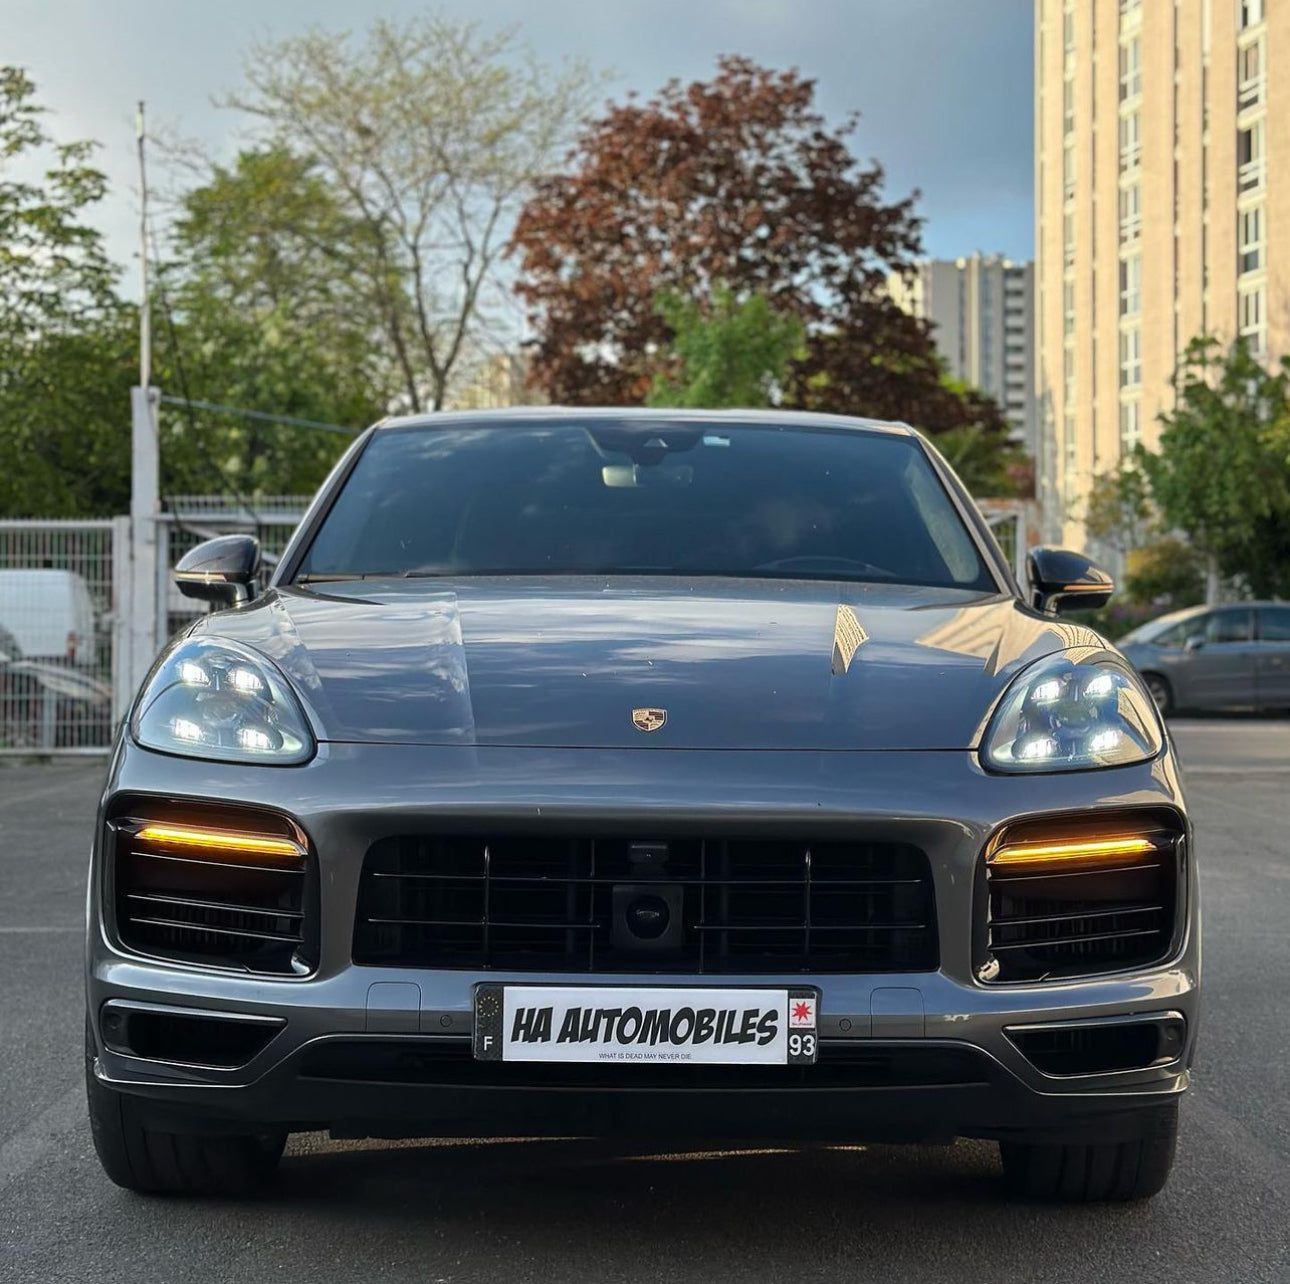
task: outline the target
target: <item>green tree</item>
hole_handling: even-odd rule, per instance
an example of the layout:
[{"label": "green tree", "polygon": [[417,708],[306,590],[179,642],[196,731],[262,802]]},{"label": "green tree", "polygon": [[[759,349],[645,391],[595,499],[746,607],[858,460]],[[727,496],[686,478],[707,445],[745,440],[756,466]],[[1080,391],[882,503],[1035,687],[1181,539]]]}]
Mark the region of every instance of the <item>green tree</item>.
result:
[{"label": "green tree", "polygon": [[106,176],[91,163],[96,144],[85,141],[60,143],[48,129],[31,80],[21,68],[0,66],[0,458],[0,515],[72,516],[123,511],[128,502],[129,384],[138,346],[131,343],[133,313],[115,296],[116,267],[109,261],[100,233],[87,222],[88,211],[106,192]]},{"label": "green tree", "polygon": [[707,307],[676,293],[663,293],[655,306],[673,335],[667,350],[671,361],[656,373],[647,403],[654,406],[759,408],[771,405],[781,392],[790,362],[802,354],[803,326],[795,316],[774,313],[764,295],[755,294],[741,300],[729,289],[718,289]]},{"label": "green tree", "polygon": [[317,29],[297,37],[252,46],[246,65],[246,88],[229,102],[261,121],[271,142],[310,160],[311,172],[329,186],[348,225],[345,271],[398,367],[400,399],[409,409],[441,408],[453,377],[502,299],[494,273],[515,214],[537,176],[548,172],[568,143],[596,81],[579,61],[555,68],[541,64],[508,30],[492,34],[473,24],[430,13],[401,24],[377,20],[361,40]]},{"label": "green tree", "polygon": [[948,429],[935,435],[931,440],[972,495],[978,498],[1012,498],[1034,487],[1025,452],[996,431],[978,424],[969,424]]},{"label": "green tree", "polygon": [[[231,167],[215,167],[208,181],[184,195],[171,237],[171,257],[159,275],[156,304],[158,377],[171,392],[193,399],[360,429],[382,414],[395,376],[352,270],[353,243],[362,232],[345,215],[334,191],[311,163],[278,147],[245,150]],[[239,493],[312,491],[345,445],[345,437],[308,429],[166,407],[163,419],[163,480],[170,490],[236,489]]]},{"label": "green tree", "polygon": [[1085,529],[1090,536],[1124,554],[1142,545],[1150,536],[1156,525],[1156,513],[1151,500],[1150,482],[1146,473],[1135,458],[1131,458],[1112,471],[1095,476],[1088,497],[1085,514]]},{"label": "green tree", "polygon": [[[102,198],[106,190],[106,175],[90,163],[97,145],[86,140],[59,144],[43,125],[45,110],[35,102],[35,85],[21,68],[0,65],[0,299],[0,342],[15,344],[56,329],[73,329],[117,306],[113,289],[117,272],[107,256],[100,233],[84,221],[86,210]],[[44,166],[39,179],[20,179],[15,174]]]},{"label": "green tree", "polygon": [[1133,550],[1129,557],[1125,586],[1126,596],[1133,602],[1152,605],[1158,610],[1172,610],[1202,603],[1205,593],[1205,573],[1204,560],[1192,546],[1175,536],[1163,536]]},{"label": "green tree", "polygon": [[1176,409],[1163,416],[1159,453],[1140,452],[1140,460],[1166,528],[1182,532],[1196,549],[1213,560],[1222,577],[1243,581],[1256,596],[1290,596],[1290,359],[1285,359],[1271,372],[1252,355],[1243,339],[1225,353],[1214,338],[1202,337],[1189,344],[1176,376]]}]

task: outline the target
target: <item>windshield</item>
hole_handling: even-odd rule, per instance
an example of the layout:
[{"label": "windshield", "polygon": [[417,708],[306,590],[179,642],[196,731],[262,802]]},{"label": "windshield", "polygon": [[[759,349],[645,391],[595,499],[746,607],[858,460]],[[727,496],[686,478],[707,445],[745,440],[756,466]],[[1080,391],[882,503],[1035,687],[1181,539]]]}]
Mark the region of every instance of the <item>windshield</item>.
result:
[{"label": "windshield", "polygon": [[659,574],[880,581],[996,589],[968,530],[918,444],[912,438],[869,432],[683,421],[597,421],[580,424],[525,423],[379,430],[374,434],[312,542],[298,578],[361,575]]}]

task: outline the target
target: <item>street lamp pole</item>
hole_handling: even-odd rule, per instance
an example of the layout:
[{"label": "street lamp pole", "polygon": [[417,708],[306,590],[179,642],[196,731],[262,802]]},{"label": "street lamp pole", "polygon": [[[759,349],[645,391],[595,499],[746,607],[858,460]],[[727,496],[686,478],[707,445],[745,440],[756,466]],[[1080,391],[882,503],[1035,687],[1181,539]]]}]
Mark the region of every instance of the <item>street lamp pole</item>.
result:
[{"label": "street lamp pole", "polygon": [[116,696],[120,702],[136,691],[156,655],[160,640],[158,581],[159,476],[157,418],[157,390],[151,387],[151,341],[148,248],[148,223],[145,114],[143,101],[139,102],[136,126],[140,188],[140,385],[131,389],[132,447],[131,482],[131,565],[127,640],[128,644],[127,691]]}]

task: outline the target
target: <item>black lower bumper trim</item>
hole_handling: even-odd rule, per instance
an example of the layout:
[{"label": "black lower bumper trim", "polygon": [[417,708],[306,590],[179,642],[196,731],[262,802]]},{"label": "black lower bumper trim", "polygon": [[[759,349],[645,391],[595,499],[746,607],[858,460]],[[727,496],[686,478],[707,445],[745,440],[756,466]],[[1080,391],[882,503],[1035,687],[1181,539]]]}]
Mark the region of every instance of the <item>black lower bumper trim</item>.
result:
[{"label": "black lower bumper trim", "polygon": [[816,1067],[565,1066],[475,1062],[463,1040],[420,1036],[361,1038],[336,1036],[306,1045],[255,1082],[237,1087],[108,1081],[111,1087],[131,1094],[149,1126],[166,1131],[329,1130],[340,1136],[415,1137],[641,1137],[697,1142],[718,1140],[844,1143],[875,1141],[947,1141],[960,1136],[1045,1140],[1129,1140],[1141,1134],[1146,1114],[1171,1102],[1187,1083],[1185,1074],[1160,1080],[1146,1089],[1052,1095],[1033,1091],[978,1047],[946,1041],[825,1041]]},{"label": "black lower bumper trim", "polygon": [[515,1063],[475,1060],[469,1040],[432,1038],[419,1041],[363,1039],[325,1043],[307,1052],[299,1067],[300,1078],[375,1084],[491,1088],[677,1092],[758,1089],[772,1091],[980,1085],[991,1082],[988,1059],[973,1049],[958,1045],[912,1047],[837,1041],[822,1043],[818,1064],[808,1066],[622,1065]]}]

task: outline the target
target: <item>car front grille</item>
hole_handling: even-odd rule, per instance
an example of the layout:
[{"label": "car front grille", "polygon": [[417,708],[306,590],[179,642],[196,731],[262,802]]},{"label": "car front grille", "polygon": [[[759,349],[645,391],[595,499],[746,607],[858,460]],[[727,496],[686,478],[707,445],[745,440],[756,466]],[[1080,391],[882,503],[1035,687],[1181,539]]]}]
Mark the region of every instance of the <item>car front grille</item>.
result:
[{"label": "car front grille", "polygon": [[[138,809],[112,824],[115,847],[111,893],[118,937],[124,946],[143,954],[245,971],[292,975],[310,971],[316,950],[316,925],[308,921],[313,881],[310,857],[287,863],[232,862],[213,852],[141,842],[138,835],[144,819],[176,820],[177,812]],[[280,817],[237,809],[210,809],[188,805],[182,819],[269,834],[294,835],[297,831]]]},{"label": "car front grille", "polygon": [[987,980],[1028,981],[1098,973],[1148,965],[1164,958],[1173,943],[1179,898],[1180,834],[1160,830],[1153,851],[1131,863],[1083,869],[1050,868],[1037,870],[987,867],[988,902],[988,954],[998,969]]},{"label": "car front grille", "polygon": [[919,848],[903,843],[784,840],[681,836],[640,841],[627,837],[544,834],[397,836],[377,841],[366,854],[360,887],[354,939],[354,961],[360,964],[476,968],[531,971],[739,973],[920,971],[936,969],[939,955],[928,859]]}]

